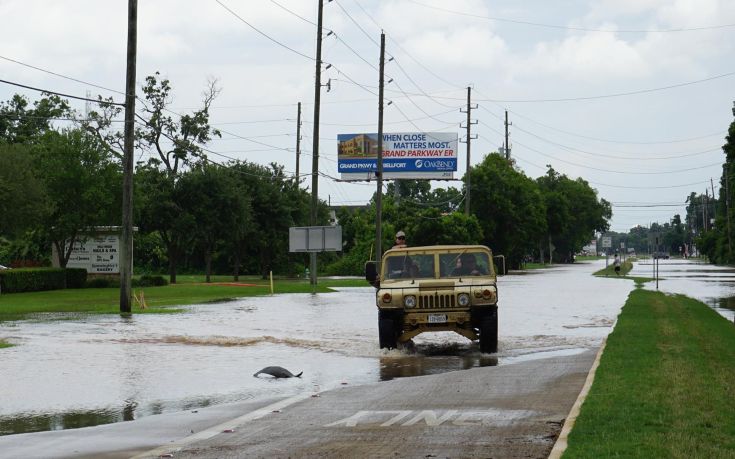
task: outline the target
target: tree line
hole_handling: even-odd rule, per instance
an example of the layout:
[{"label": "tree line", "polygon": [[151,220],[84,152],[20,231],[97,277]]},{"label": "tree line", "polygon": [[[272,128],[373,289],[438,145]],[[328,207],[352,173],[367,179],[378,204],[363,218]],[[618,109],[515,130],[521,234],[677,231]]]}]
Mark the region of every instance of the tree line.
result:
[{"label": "tree line", "polygon": [[[171,82],[157,74],[146,77],[136,122],[136,151],[140,154],[135,171],[134,221],[139,230],[135,237],[135,265],[138,272],[167,272],[174,283],[179,272],[204,272],[208,274],[264,274],[271,270],[289,276],[303,272],[306,256],[288,253],[288,227],[310,225],[310,193],[277,163],[264,166],[244,161],[215,162],[205,145],[221,133],[209,123],[209,109],[219,92],[215,80],[208,83],[200,109],[181,115],[170,110]],[[121,108],[110,99],[99,98],[97,108],[81,116],[61,97],[46,94],[34,103],[19,95],[0,103],[0,261],[35,264],[48,263],[51,246],[56,246],[62,267],[69,260],[70,244],[85,227],[118,225],[121,219],[122,159],[122,130],[119,122]],[[383,202],[383,247],[390,247],[395,231],[405,230],[412,245],[481,243],[506,256],[509,265],[517,267],[530,257],[543,261],[568,262],[596,233],[607,230],[612,208],[585,180],[570,178],[549,166],[546,174],[536,179],[528,178],[513,162],[496,153],[489,153],[469,171],[472,198],[469,215],[464,212],[465,187],[432,188],[428,180],[400,180],[389,183]],[[365,207],[337,209],[338,222],[343,228],[343,252],[319,255],[326,274],[361,274],[365,260],[374,259],[375,197]],[[320,200],[317,224],[328,224],[329,207]]]}]

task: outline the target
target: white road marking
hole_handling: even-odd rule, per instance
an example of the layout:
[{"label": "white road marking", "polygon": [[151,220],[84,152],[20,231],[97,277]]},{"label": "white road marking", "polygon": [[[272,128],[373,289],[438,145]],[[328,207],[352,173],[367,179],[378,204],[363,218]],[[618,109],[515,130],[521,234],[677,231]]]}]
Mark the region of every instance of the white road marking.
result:
[{"label": "white road marking", "polygon": [[[450,421],[454,425],[460,426],[479,425],[493,426],[508,425],[517,420],[533,416],[536,412],[528,410],[516,410],[488,409],[486,410],[447,410],[438,416],[442,411],[428,410],[412,411],[414,410],[379,411],[367,410],[359,411],[353,415],[325,425],[323,427],[335,427],[339,426],[350,427],[355,427],[359,424],[364,425],[380,423],[379,427],[387,427],[397,424],[415,412],[415,415],[399,426],[412,426],[422,421],[428,426],[438,426]],[[387,416],[393,416],[381,423]]]},{"label": "white road marking", "polygon": [[158,458],[164,454],[177,452],[185,446],[195,442],[205,440],[229,430],[236,432],[237,427],[249,422],[263,417],[273,413],[293,404],[311,397],[311,393],[306,394],[301,394],[288,398],[251,412],[237,418],[230,420],[167,445],[140,454],[132,457],[131,459],[141,459]]}]

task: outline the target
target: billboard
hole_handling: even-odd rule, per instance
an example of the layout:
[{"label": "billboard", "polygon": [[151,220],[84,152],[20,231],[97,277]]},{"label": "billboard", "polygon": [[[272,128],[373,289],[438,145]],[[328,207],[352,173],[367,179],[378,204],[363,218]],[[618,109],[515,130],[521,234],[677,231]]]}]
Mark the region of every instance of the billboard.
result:
[{"label": "billboard", "polygon": [[[458,137],[457,133],[440,132],[383,133],[383,179],[454,179],[458,161],[457,155]],[[378,134],[338,134],[338,170],[342,180],[374,180],[377,167]]]}]

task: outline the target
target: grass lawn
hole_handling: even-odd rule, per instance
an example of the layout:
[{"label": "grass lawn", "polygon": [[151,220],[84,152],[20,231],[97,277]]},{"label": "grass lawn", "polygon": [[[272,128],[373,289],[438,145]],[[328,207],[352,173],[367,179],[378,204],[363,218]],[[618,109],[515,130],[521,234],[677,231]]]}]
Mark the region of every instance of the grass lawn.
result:
[{"label": "grass lawn", "polygon": [[[173,285],[157,287],[134,288],[133,292],[139,296],[143,292],[147,308],[143,309],[136,305],[133,309],[133,313],[147,313],[178,312],[175,306],[207,302],[216,302],[230,300],[235,298],[270,294],[270,283],[257,278],[241,278],[240,283],[257,285],[223,285],[214,282],[232,283],[232,276],[219,276],[210,284],[203,284],[204,276],[181,276],[189,279]],[[50,312],[101,313],[119,313],[119,288],[88,288],[7,294],[0,295],[0,321],[22,319],[26,314]],[[287,280],[279,279],[274,281],[274,293],[310,293],[313,289],[307,280]],[[321,293],[330,292],[332,287],[369,286],[364,279],[319,279],[316,291]]]},{"label": "grass lawn", "polygon": [[735,326],[703,303],[680,295],[669,296],[662,293],[636,289],[630,295],[607,342],[594,382],[569,437],[568,448],[562,458],[603,458],[610,457],[643,458],[735,458]]},{"label": "grass lawn", "polygon": [[549,267],[550,265],[543,263],[538,263],[531,262],[527,263],[522,264],[522,270],[528,270],[541,269]]}]

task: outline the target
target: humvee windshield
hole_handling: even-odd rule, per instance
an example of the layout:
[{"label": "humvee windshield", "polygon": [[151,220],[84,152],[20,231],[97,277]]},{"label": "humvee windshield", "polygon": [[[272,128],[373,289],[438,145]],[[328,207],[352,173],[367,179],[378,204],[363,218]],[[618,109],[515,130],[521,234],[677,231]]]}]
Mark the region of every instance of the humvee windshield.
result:
[{"label": "humvee windshield", "polygon": [[417,255],[399,254],[393,256],[387,257],[385,261],[386,279],[411,278],[434,278],[434,254],[422,255]]},{"label": "humvee windshield", "polygon": [[440,278],[468,276],[478,276],[492,274],[492,266],[489,260],[488,254],[484,252],[465,252],[461,253],[440,254]]},{"label": "humvee windshield", "polygon": [[[456,277],[493,275],[493,269],[487,252],[479,251],[462,251],[464,252],[442,253],[438,254],[439,270],[438,274],[439,278],[452,278]],[[404,252],[389,256],[385,259],[384,268],[384,279],[405,279],[436,278],[437,274],[435,267],[435,254],[412,254]]]}]

